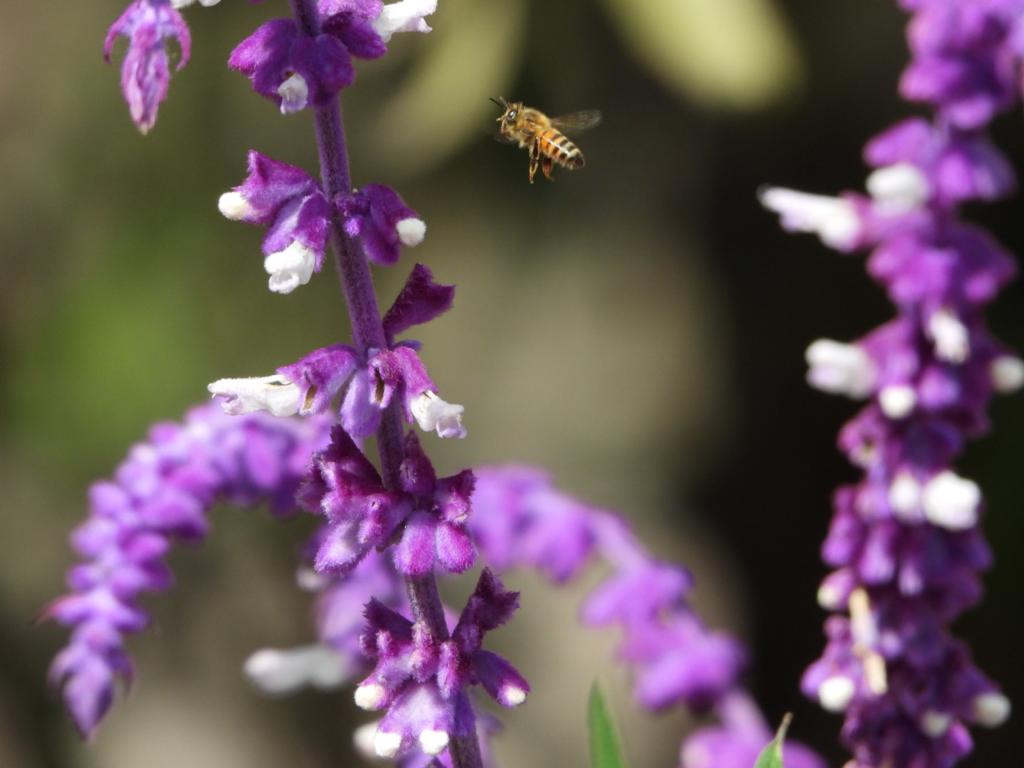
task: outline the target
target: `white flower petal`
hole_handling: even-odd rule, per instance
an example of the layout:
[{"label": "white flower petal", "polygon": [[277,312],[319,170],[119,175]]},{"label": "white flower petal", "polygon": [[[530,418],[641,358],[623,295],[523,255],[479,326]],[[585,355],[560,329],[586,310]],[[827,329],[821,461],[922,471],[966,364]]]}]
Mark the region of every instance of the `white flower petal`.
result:
[{"label": "white flower petal", "polygon": [[842,712],[847,708],[855,693],[855,684],[848,676],[837,675],[825,679],[818,688],[817,694],[822,707],[831,712]]},{"label": "white flower petal", "polygon": [[911,211],[921,206],[929,196],[930,186],[926,177],[916,166],[906,163],[900,163],[875,170],[868,178],[866,186],[869,193],[874,199],[880,213],[887,215],[900,215]]},{"label": "white flower petal", "polygon": [[914,388],[908,385],[890,385],[883,388],[879,394],[879,404],[884,414],[891,419],[901,419],[907,417],[914,409],[917,402],[917,396]]},{"label": "white flower petal", "polygon": [[280,110],[282,114],[292,114],[305,108],[308,103],[308,85],[302,74],[294,73],[278,87],[277,92],[281,99]]},{"label": "white flower petal", "polygon": [[919,520],[922,489],[920,484],[909,471],[901,471],[896,476],[890,486],[888,497],[889,503],[898,518],[909,522]]},{"label": "white flower petal", "polygon": [[931,738],[936,739],[947,733],[952,723],[953,719],[950,714],[933,710],[929,710],[924,713],[920,720],[920,725],[923,732]]},{"label": "white flower petal", "polygon": [[843,394],[856,399],[867,397],[875,386],[876,374],[875,367],[869,355],[859,346],[820,338],[809,346],[805,355],[809,367],[808,382],[821,391],[838,394]]},{"label": "white flower petal", "polygon": [[433,14],[436,10],[438,0],[402,0],[398,2],[384,5],[380,16],[371,22],[372,27],[385,43],[389,41],[395,32],[430,32],[431,28],[427,24],[423,17]]},{"label": "white flower petal", "polygon": [[413,399],[410,405],[412,414],[420,428],[426,432],[436,431],[440,438],[464,438],[467,432],[462,425],[462,415],[464,411],[464,406],[447,402],[440,398],[433,391],[425,391]]},{"label": "white flower petal", "polygon": [[1012,355],[1003,355],[992,361],[990,368],[990,375],[994,387],[999,393],[1007,394],[1019,391],[1024,384],[1024,361]]},{"label": "white flower petal", "polygon": [[259,688],[270,694],[285,694],[308,686],[325,690],[333,689],[342,685],[348,678],[348,671],[341,657],[324,645],[310,645],[287,650],[263,649],[250,656],[245,663],[244,670],[246,677]]},{"label": "white flower petal", "polygon": [[266,271],[270,276],[268,284],[271,291],[283,294],[289,293],[299,286],[308,283],[313,273],[316,261],[316,255],[314,251],[304,246],[297,240],[283,250],[272,254],[265,258],[264,265]]},{"label": "white flower petal", "polygon": [[358,752],[366,758],[376,758],[376,753],[374,747],[374,740],[378,727],[379,721],[375,721],[359,726],[355,731],[353,735],[353,742]]},{"label": "white flower petal", "polygon": [[978,516],[978,508],[981,502],[981,492],[976,483],[961,477],[951,471],[947,470],[937,474],[925,485],[922,500],[922,504],[926,519],[935,525],[952,530],[963,530],[971,528],[976,524]]},{"label": "white flower petal", "polygon": [[511,683],[506,683],[499,691],[498,700],[503,706],[510,707],[515,707],[524,703],[527,697],[527,691],[520,687]]},{"label": "white flower petal", "polygon": [[266,411],[276,416],[292,416],[299,412],[300,400],[300,388],[281,375],[230,379],[220,379],[208,385],[208,391],[215,397],[223,397],[222,406],[225,412],[231,415],[237,415],[259,411]]},{"label": "white flower petal", "polygon": [[419,245],[425,238],[426,230],[426,226],[425,222],[418,218],[411,217],[400,220],[396,225],[396,232],[400,240],[405,246],[412,247]]},{"label": "white flower petal", "polygon": [[395,756],[401,747],[402,737],[400,733],[383,731],[378,729],[374,735],[373,746],[376,753],[379,757],[386,758],[391,758]]},{"label": "white flower petal", "polygon": [[790,231],[816,233],[826,245],[842,250],[853,248],[862,230],[861,220],[855,207],[850,201],[839,198],[810,194],[784,188],[771,187],[763,190],[758,196],[762,205],[780,215],[782,227]]},{"label": "white flower petal", "polygon": [[253,214],[253,210],[250,204],[242,194],[236,191],[231,191],[221,195],[218,201],[218,208],[222,215],[231,220],[243,220],[249,217]]},{"label": "white flower petal", "polygon": [[958,364],[966,360],[970,352],[969,331],[954,312],[948,309],[942,309],[933,313],[928,320],[928,330],[933,339],[937,356],[945,361]]},{"label": "white flower petal", "polygon": [[386,692],[382,685],[375,683],[367,683],[357,687],[354,693],[354,699],[356,704],[361,708],[367,710],[377,710],[381,708],[386,700]]},{"label": "white flower petal", "polygon": [[1003,724],[1009,717],[1012,709],[1010,699],[1003,694],[994,691],[977,696],[972,703],[972,707],[975,720],[980,724],[986,727],[997,727]]},{"label": "white flower petal", "polygon": [[449,734],[443,731],[430,729],[424,729],[419,736],[419,741],[423,752],[429,755],[438,755],[448,746],[450,739]]}]

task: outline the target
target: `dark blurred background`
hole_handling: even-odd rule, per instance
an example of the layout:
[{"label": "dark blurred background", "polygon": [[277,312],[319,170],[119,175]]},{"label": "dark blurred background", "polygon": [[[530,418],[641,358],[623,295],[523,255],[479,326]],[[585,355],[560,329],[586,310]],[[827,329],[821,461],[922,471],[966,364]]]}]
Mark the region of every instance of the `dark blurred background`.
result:
[{"label": "dark blurred background", "polygon": [[[624,512],[659,555],[689,564],[699,578],[696,600],[709,622],[740,634],[754,649],[750,684],[772,720],[793,709],[796,734],[843,762],[835,740],[840,721],[800,697],[798,675],[822,648],[818,547],[827,527],[831,489],[856,476],[834,449],[834,435],[854,405],[810,391],[804,382],[803,350],[815,337],[854,338],[892,315],[879,289],[864,276],[862,260],[829,253],[815,239],[785,236],[755,202],[755,189],[768,182],[828,193],[862,184],[864,140],[907,113],[894,88],[906,56],[901,15],[890,0],[825,3],[815,0],[441,0],[431,36],[396,36],[388,58],[359,66],[359,83],[343,95],[355,181],[392,183],[429,223],[428,240],[408,256],[460,287],[455,310],[422,333],[427,361],[446,398],[467,405],[469,440],[429,446],[441,470],[512,460],[542,463],[571,493]],[[310,115],[283,118],[222,64],[234,44],[284,3],[232,3],[186,12],[194,37],[194,61],[175,77],[155,131],[144,139],[133,129],[117,89],[118,70],[101,63],[100,44],[121,3],[93,2],[9,6],[0,30],[0,243],[0,489],[0,767],[350,766],[352,726],[366,720],[346,694],[264,699],[241,680],[240,664],[252,649],[309,640],[308,601],[292,585],[296,549],[311,522],[274,523],[264,514],[217,509],[207,545],[172,556],[178,589],[152,600],[155,628],[132,642],[142,678],[88,747],[80,744],[43,677],[64,632],[32,623],[39,608],[62,589],[67,531],[85,515],[84,489],[93,478],[108,475],[152,420],[178,417],[218,377],[264,374],[314,347],[345,338],[345,313],[330,269],[287,298],[266,291],[257,230],[225,221],[216,212],[217,195],[243,179],[246,148],[314,169]],[[681,715],[642,717],[630,703],[625,675],[608,662],[615,638],[578,629],[573,612],[586,584],[556,593],[524,574],[508,579],[524,592],[522,615],[497,641],[536,684],[529,706],[505,716],[504,765],[584,765],[584,697],[594,675],[608,679],[636,766],[671,766],[690,721]],[[982,664],[1016,701],[1024,689],[1017,612],[1022,568],[1024,409],[1017,398],[995,403],[995,433],[972,446],[959,469],[985,489],[997,566],[987,577],[988,600],[958,624]],[[493,95],[520,99],[554,113],[598,107],[606,123],[580,140],[589,167],[529,187],[524,152],[492,142]],[[1024,739],[1013,724],[981,733],[970,766],[1018,766]],[[972,212],[1016,252],[1024,252],[1019,199]],[[1006,292],[991,315],[995,330],[1015,347],[1024,346],[1024,298],[1019,283]],[[1016,113],[997,126],[998,143],[1024,168],[1024,124]],[[409,264],[377,275],[382,297],[394,295]]]}]

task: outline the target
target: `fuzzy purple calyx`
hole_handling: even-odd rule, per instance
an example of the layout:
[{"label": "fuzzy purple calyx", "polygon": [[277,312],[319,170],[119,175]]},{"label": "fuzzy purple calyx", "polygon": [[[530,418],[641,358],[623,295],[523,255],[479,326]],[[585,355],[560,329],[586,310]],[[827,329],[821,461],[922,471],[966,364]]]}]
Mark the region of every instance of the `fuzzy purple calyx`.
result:
[{"label": "fuzzy purple calyx", "polygon": [[249,78],[255,91],[278,105],[284,115],[299,111],[307,106],[322,107],[335,98],[341,89],[351,84],[355,75],[349,52],[342,41],[333,35],[324,33],[311,37],[303,33],[293,19],[276,19],[265,23],[233,50],[228,61],[228,66]]},{"label": "fuzzy purple calyx", "polygon": [[455,286],[436,283],[429,268],[421,264],[416,264],[394,302],[383,318],[384,331],[391,339],[412,327],[430,322],[451,309],[454,300]]},{"label": "fuzzy purple calyx", "polygon": [[428,754],[440,754],[454,737],[463,736],[474,720],[467,696],[470,687],[481,684],[502,706],[516,706],[524,701],[530,686],[510,663],[498,655],[481,649],[484,636],[508,620],[518,607],[518,593],[508,592],[491,572],[485,568],[449,639],[440,641],[419,625],[374,600],[366,608],[367,625],[362,637],[363,650],[374,663],[374,669],[355,691],[356,704],[366,709],[387,711],[376,732],[374,746],[378,756],[393,757],[418,749]]},{"label": "fuzzy purple calyx", "polygon": [[447,478],[437,478],[414,433],[407,434],[400,471],[401,487],[393,491],[386,490],[379,474],[343,428],[336,426],[332,431],[331,445],[314,458],[314,471],[299,497],[304,508],[325,515],[328,525],[321,539],[314,563],[319,572],[343,574],[354,568],[372,549],[382,549],[394,539],[393,559],[398,572],[408,576],[422,576],[433,572],[436,565],[450,572],[464,572],[475,560],[475,550],[465,527],[469,516],[473,477],[469,470]]},{"label": "fuzzy purple calyx", "polygon": [[328,104],[356,78],[352,58],[375,59],[387,53],[387,43],[396,31],[430,31],[423,18],[436,10],[436,0],[407,0],[389,5],[368,1],[322,0],[319,4],[319,33],[308,36],[293,19],[277,19],[266,22],[234,49],[228,60],[229,66],[249,78],[256,92],[277,104],[283,114],[290,114],[309,107],[321,108]]},{"label": "fuzzy purple calyx", "polygon": [[395,191],[385,185],[369,184],[351,194],[341,196],[335,202],[343,218],[345,230],[350,237],[358,238],[367,258],[378,265],[387,266],[397,263],[402,245],[411,247],[419,244],[425,238],[426,226],[415,211],[408,207]]}]

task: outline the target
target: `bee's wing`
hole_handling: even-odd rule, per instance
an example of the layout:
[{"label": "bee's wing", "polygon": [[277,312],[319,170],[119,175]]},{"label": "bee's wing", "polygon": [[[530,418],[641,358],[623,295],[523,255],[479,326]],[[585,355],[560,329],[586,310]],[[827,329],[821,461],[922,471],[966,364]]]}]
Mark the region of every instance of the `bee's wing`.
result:
[{"label": "bee's wing", "polygon": [[552,126],[566,132],[581,132],[597,126],[601,122],[602,116],[600,112],[596,110],[584,110],[557,117],[551,119]]}]

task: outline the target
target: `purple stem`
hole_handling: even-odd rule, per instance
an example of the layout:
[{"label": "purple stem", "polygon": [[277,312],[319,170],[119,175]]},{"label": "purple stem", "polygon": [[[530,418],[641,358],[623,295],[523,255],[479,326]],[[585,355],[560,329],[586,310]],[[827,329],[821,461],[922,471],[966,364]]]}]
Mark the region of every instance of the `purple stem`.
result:
[{"label": "purple stem", "polygon": [[[330,238],[343,293],[346,299],[355,344],[364,357],[369,349],[386,349],[387,341],[368,262],[346,233],[336,207],[331,205]],[[328,200],[333,202],[341,195],[350,194],[352,190],[344,130],[339,99],[314,111],[322,182]],[[435,577],[431,574],[423,577],[409,577],[405,579],[414,619],[424,624],[439,643],[450,637]],[[384,413],[376,437],[385,486],[393,490],[398,488],[404,432],[396,398]],[[454,768],[483,768],[475,727],[469,727],[467,735],[454,737],[449,748]],[[320,15],[315,0],[289,0],[295,18],[301,30],[312,38],[320,34]]]}]

